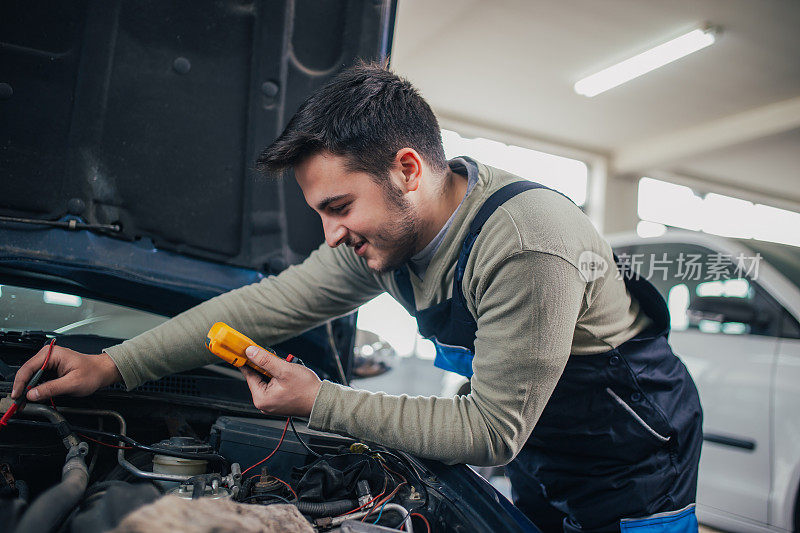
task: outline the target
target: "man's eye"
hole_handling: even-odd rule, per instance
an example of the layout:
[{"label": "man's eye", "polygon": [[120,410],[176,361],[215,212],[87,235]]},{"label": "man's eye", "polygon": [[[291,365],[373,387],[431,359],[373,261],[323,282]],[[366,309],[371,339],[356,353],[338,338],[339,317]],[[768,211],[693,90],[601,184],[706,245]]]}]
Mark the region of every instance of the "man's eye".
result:
[{"label": "man's eye", "polygon": [[334,207],[329,207],[329,211],[333,213],[342,213],[346,208],[349,204],[342,204],[342,205]]}]

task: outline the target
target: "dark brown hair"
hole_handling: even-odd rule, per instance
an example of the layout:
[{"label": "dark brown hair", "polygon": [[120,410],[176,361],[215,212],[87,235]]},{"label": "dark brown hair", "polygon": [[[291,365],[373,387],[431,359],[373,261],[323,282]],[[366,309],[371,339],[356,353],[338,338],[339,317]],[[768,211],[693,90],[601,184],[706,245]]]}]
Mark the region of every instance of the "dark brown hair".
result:
[{"label": "dark brown hair", "polygon": [[260,154],[255,167],[260,172],[279,172],[296,165],[312,155],[325,151],[346,157],[349,170],[368,173],[380,183],[388,174],[397,151],[405,147],[414,148],[436,173],[445,173],[447,168],[438,122],[430,107],[410,82],[398,76],[382,65],[371,63],[360,63],[341,72],[327,84],[315,92],[302,104],[280,136]]}]

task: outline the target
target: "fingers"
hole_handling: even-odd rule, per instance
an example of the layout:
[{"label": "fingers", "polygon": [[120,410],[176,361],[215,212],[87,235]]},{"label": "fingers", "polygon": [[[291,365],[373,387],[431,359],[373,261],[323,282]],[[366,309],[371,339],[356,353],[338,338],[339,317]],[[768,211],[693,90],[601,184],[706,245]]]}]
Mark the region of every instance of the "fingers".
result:
[{"label": "fingers", "polygon": [[265,380],[265,376],[245,366],[239,368],[245,378],[252,397],[254,406],[264,413],[269,413],[270,396],[268,387],[269,382]]},{"label": "fingers", "polygon": [[[92,355],[82,354],[66,348],[55,346],[47,365],[48,369],[54,370],[58,378],[41,384],[27,392],[27,399],[31,401],[40,401],[56,396],[66,394],[78,396],[84,396],[90,394],[100,387],[110,384],[121,379],[117,369],[112,360],[106,355]],[[12,391],[12,398],[16,400],[25,395],[25,389],[33,375],[42,367],[50,346],[46,346],[23,365],[16,375]]]},{"label": "fingers", "polygon": [[244,376],[247,383],[252,393],[256,393],[258,391],[263,390],[267,383],[265,380],[266,377],[246,366],[241,366],[243,367],[238,367]]},{"label": "fingers", "polygon": [[256,407],[266,414],[289,416],[309,416],[322,382],[312,370],[279,359],[267,353],[259,354],[256,347],[250,347],[247,354],[253,362],[271,373],[276,378],[267,382],[261,374],[246,366],[240,367],[253,397],[253,402]]},{"label": "fingers", "polygon": [[77,387],[74,379],[69,375],[57,379],[43,383],[30,390],[27,395],[28,401],[39,401],[48,399],[52,397],[61,395],[66,393],[75,394]]},{"label": "fingers", "polygon": [[291,364],[259,347],[255,346],[249,346],[245,352],[249,360],[268,372],[271,375],[280,379],[284,373],[285,365],[291,365]]},{"label": "fingers", "polygon": [[[14,380],[11,397],[14,399],[21,397],[27,384],[30,379],[41,367],[46,357],[49,346],[45,346],[34,356],[23,364],[21,368],[17,372]],[[52,367],[52,358],[47,364]]]}]

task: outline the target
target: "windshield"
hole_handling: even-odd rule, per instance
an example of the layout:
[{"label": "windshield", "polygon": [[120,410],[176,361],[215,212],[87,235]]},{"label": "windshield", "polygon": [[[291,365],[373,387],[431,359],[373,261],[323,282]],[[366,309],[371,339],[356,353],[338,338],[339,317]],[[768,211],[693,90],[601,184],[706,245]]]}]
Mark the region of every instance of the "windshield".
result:
[{"label": "windshield", "polygon": [[119,339],[131,338],[164,322],[168,317],[74,295],[56,292],[5,285],[0,285],[0,331],[18,331],[39,330],[64,334],[90,334]]},{"label": "windshield", "polygon": [[787,278],[791,282],[800,288],[800,247],[750,239],[735,239],[736,241],[758,253],[771,265]]}]

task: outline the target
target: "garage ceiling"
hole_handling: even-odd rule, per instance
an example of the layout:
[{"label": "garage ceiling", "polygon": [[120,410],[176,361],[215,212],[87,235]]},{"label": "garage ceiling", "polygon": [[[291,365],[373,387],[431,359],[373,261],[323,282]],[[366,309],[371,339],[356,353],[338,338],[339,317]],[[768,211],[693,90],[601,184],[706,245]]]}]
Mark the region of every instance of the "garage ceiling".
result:
[{"label": "garage ceiling", "polygon": [[[452,123],[469,124],[539,142],[559,144],[608,156],[614,173],[636,175],[653,172],[681,174],[708,183],[775,198],[777,204],[800,204],[800,30],[800,2],[785,0],[545,0],[478,0],[399,0],[392,62],[395,69],[417,85],[445,124]],[[722,28],[716,44],[593,98],[577,95],[572,88],[576,80],[695,28],[706,21]]]}]

